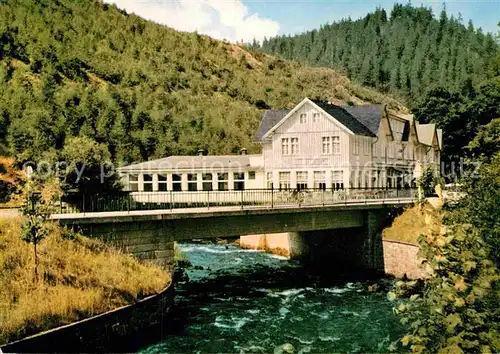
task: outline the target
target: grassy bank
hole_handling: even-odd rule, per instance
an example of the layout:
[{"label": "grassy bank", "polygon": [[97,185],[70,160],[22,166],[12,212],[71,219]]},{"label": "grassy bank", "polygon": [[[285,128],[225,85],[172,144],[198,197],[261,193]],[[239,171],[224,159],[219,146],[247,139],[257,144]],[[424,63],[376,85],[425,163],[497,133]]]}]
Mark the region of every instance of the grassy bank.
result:
[{"label": "grassy bank", "polygon": [[421,234],[427,234],[431,230],[439,229],[441,222],[441,214],[429,204],[425,203],[421,208],[418,204],[407,209],[400,215],[396,217],[391,225],[383,230],[383,239],[418,244],[418,240]]},{"label": "grassy bank", "polygon": [[131,257],[109,248],[99,241],[64,231],[58,225],[50,225],[50,235],[38,245],[39,264],[38,268],[39,280],[35,279],[33,246],[22,241],[20,236],[21,218],[0,219],[0,344],[16,340],[29,335],[95,315],[133,302],[140,298],[160,292],[170,281],[170,274],[152,265],[140,263]]}]

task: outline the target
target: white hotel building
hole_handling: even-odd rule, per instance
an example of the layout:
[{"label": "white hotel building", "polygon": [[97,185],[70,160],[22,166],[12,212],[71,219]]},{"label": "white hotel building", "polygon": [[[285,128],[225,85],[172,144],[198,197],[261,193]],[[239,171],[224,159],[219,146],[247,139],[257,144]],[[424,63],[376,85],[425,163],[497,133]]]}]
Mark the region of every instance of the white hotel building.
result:
[{"label": "white hotel building", "polygon": [[281,190],[370,188],[405,188],[413,185],[416,177],[413,172],[417,164],[430,165],[438,172],[442,145],[442,132],[432,124],[420,124],[410,115],[398,115],[387,111],[383,105],[339,106],[306,98],[291,110],[266,110],[254,139],[262,145],[262,155],[247,155],[245,148],[240,155],[224,155],[172,156],[119,168],[125,189],[134,192],[155,192],[159,194],[166,192],[226,191],[273,188]]}]

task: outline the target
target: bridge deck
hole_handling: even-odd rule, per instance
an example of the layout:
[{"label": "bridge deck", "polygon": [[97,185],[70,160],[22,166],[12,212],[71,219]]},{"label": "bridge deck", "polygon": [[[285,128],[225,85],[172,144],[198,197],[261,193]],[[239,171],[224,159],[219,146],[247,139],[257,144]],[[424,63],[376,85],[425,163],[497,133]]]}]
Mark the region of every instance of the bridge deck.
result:
[{"label": "bridge deck", "polygon": [[269,206],[254,206],[250,205],[236,206],[206,207],[202,207],[171,209],[121,211],[99,212],[93,212],[66,214],[55,214],[51,215],[51,219],[60,221],[63,224],[69,224],[75,222],[84,223],[89,222],[96,223],[103,223],[113,221],[126,221],[143,219],[156,220],[169,219],[204,218],[212,216],[225,216],[261,214],[272,214],[319,211],[332,210],[375,209],[391,206],[407,205],[415,202],[416,198],[389,198],[387,199],[363,199],[333,203],[322,205],[306,205],[288,204]]}]

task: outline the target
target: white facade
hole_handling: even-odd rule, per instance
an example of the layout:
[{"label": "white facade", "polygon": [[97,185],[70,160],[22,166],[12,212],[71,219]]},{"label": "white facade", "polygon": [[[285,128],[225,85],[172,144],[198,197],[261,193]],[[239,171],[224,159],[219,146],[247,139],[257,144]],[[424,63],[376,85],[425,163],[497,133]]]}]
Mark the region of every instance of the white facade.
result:
[{"label": "white facade", "polygon": [[[313,101],[305,99],[263,135],[261,140],[267,184],[276,188],[365,188],[388,188],[411,186],[414,182],[413,170],[417,161],[423,164],[431,163],[437,169],[439,164],[440,141],[436,140],[432,141],[419,141],[417,132],[419,125],[414,121],[412,116],[401,116],[387,113],[384,109],[379,118],[378,129],[369,137],[366,133],[358,134],[351,130]],[[439,134],[434,125],[430,124],[424,126],[430,132],[435,132],[436,139]],[[306,180],[308,185],[303,185]]]},{"label": "white facade", "polygon": [[262,155],[247,155],[243,149],[243,155],[223,156],[175,156],[123,167],[119,169],[125,189],[134,192],[153,192],[161,194],[166,192],[233,191],[270,188],[283,190],[298,189],[397,188],[413,186],[415,178],[413,174],[416,164],[431,164],[435,169],[439,168],[442,133],[432,124],[420,125],[409,115],[397,115],[386,111],[385,107],[378,106],[339,107],[323,102],[312,101],[306,98],[292,110],[270,111],[265,112],[256,138],[262,147]]},{"label": "white facade", "polygon": [[[314,109],[310,104],[305,104],[287,118],[272,134],[268,139],[262,141],[262,147],[266,177],[275,188],[285,187],[284,180],[289,173],[290,187],[294,189],[306,182],[308,188],[331,186],[333,173],[338,180],[338,174],[342,177],[336,182],[347,185],[348,179],[350,146],[349,134],[339,123],[334,121],[325,113]],[[272,178],[267,177],[270,172]]]},{"label": "white facade", "polygon": [[262,160],[262,155],[243,155],[207,156],[175,156],[122,167],[118,169],[122,183],[127,191],[136,192],[188,192],[211,191],[227,191],[253,189],[261,188],[264,183],[264,176]]}]

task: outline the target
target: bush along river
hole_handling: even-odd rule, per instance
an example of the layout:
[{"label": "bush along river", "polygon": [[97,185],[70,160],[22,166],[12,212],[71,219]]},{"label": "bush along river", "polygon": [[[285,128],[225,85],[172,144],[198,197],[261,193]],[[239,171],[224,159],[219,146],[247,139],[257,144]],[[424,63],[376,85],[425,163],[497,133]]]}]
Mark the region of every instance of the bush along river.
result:
[{"label": "bush along river", "polygon": [[155,334],[155,343],[142,347],[141,353],[287,353],[350,352],[386,352],[390,344],[402,335],[404,329],[391,309],[393,305],[387,299],[387,291],[392,285],[392,280],[369,278],[366,274],[343,270],[333,266],[314,270],[282,257],[250,250],[244,250],[234,246],[189,243],[179,245],[194,267],[186,271],[189,280],[177,281],[175,303],[168,321]]}]

